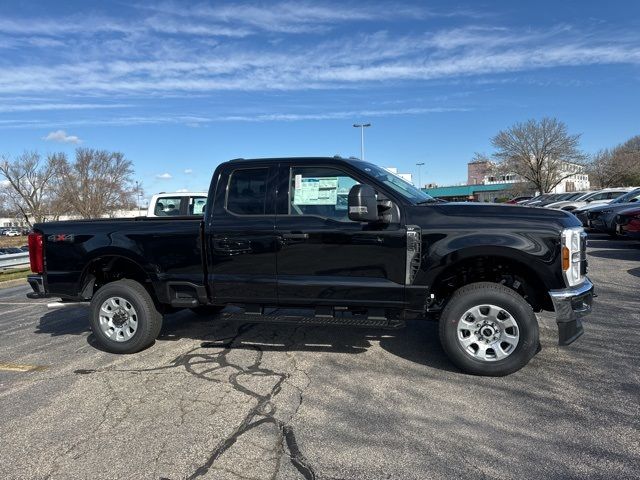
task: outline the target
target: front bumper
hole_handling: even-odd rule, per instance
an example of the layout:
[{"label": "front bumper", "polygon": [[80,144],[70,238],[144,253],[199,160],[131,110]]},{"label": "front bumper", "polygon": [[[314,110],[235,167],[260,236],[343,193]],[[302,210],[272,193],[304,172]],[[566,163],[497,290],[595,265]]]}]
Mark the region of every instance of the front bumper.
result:
[{"label": "front bumper", "polygon": [[583,283],[574,287],[564,289],[552,290],[549,293],[553,303],[556,315],[556,321],[558,325],[559,345],[564,346],[571,344],[584,333],[584,330],[580,318],[591,312],[592,301],[594,297],[594,286],[587,277]]}]

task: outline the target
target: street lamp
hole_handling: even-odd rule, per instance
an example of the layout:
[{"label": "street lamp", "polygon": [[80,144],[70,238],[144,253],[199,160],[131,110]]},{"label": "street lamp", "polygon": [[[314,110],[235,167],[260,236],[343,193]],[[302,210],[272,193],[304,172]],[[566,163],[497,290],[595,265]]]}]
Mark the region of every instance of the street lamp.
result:
[{"label": "street lamp", "polygon": [[417,163],[416,164],[418,167],[418,189],[421,189],[421,167],[426,163],[422,162]]},{"label": "street lamp", "polygon": [[138,212],[139,216],[141,213],[141,209],[140,196],[141,198],[140,183],[137,181],[135,182],[136,186],[136,200]]},{"label": "street lamp", "polygon": [[372,125],[369,123],[365,124],[353,124],[353,127],[362,129],[361,130],[361,160],[364,161],[364,128],[370,127]]}]

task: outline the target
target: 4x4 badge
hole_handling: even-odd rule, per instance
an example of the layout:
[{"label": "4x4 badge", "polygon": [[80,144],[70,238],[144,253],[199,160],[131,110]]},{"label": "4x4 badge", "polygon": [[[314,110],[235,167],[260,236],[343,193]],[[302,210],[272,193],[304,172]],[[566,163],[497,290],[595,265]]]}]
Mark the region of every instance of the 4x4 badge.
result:
[{"label": "4x4 badge", "polygon": [[74,240],[74,235],[70,234],[57,234],[53,235],[49,235],[46,240],[49,242],[63,242],[72,243]]}]

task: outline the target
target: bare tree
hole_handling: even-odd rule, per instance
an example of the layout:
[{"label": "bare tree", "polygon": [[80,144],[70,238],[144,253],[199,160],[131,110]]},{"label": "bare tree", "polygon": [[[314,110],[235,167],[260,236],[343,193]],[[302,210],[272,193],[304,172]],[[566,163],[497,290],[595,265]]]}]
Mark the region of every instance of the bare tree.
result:
[{"label": "bare tree", "polygon": [[591,157],[587,170],[589,174],[591,182],[596,186],[601,188],[616,186],[632,186],[640,184],[640,136],[635,136],[624,143],[617,146],[612,149],[601,150]]},{"label": "bare tree", "polygon": [[20,214],[30,226],[34,222],[43,222],[47,216],[58,214],[53,209],[56,193],[54,189],[54,178],[59,165],[64,159],[64,154],[50,154],[44,161],[38,152],[26,152],[12,160],[5,156],[0,157],[0,175],[5,178],[5,184],[2,190],[3,199],[8,208]]},{"label": "bare tree", "polygon": [[622,174],[613,160],[613,156],[611,151],[607,149],[599,151],[591,157],[591,161],[587,167],[587,172],[593,187],[605,188],[615,186],[620,184],[622,180]]},{"label": "bare tree", "polygon": [[99,218],[105,215],[112,215],[116,210],[134,208],[135,189],[132,178],[133,172],[132,162],[126,159],[122,153],[84,148],[77,148],[73,164],[66,160],[60,163],[58,170],[57,183],[57,188],[61,197],[69,206],[72,213],[84,218]]},{"label": "bare tree", "polygon": [[571,164],[582,164],[586,158],[579,148],[580,134],[572,135],[568,134],[566,125],[554,118],[544,118],[540,121],[532,120],[516,124],[506,130],[500,132],[492,139],[492,143],[496,150],[494,157],[500,161],[499,168],[505,173],[513,173],[518,175],[535,186],[538,191],[545,193],[551,190],[565,179],[577,173],[578,168],[574,168]]},{"label": "bare tree", "polygon": [[622,144],[614,148],[612,152],[612,161],[621,175],[621,179],[620,184],[626,186],[634,186],[640,184],[640,135],[631,138]]}]

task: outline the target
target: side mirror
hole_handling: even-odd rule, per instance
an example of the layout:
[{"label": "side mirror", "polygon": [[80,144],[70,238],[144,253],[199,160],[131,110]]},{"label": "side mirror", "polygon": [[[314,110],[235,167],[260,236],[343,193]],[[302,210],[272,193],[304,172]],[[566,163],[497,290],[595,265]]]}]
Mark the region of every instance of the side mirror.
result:
[{"label": "side mirror", "polygon": [[349,192],[348,199],[348,216],[350,220],[361,222],[375,222],[379,220],[376,191],[371,186],[364,184],[353,185]]}]

